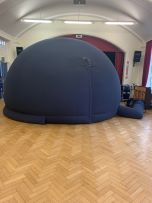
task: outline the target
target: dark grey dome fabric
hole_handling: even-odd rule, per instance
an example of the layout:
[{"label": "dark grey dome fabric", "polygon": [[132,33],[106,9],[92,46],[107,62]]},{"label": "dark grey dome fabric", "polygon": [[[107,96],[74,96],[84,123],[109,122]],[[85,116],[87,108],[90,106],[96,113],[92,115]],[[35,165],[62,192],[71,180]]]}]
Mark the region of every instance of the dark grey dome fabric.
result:
[{"label": "dark grey dome fabric", "polygon": [[4,99],[5,103],[4,114],[13,119],[26,122],[37,123],[91,123],[101,121],[112,117],[116,115],[120,100],[120,82],[116,71],[112,64],[105,54],[93,46],[80,40],[60,37],[46,40],[37,43],[24,50],[14,61],[7,75],[4,88]]},{"label": "dark grey dome fabric", "polygon": [[131,107],[123,106],[120,105],[118,109],[117,115],[118,114],[120,116],[131,118],[137,119],[141,119],[143,117],[144,113],[144,101],[140,100],[135,100],[132,109]]}]

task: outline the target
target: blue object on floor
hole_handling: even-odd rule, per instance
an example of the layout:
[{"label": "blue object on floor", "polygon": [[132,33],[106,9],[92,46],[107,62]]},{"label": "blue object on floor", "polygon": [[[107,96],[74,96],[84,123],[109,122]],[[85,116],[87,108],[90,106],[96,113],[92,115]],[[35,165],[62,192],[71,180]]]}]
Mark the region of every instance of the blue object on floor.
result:
[{"label": "blue object on floor", "polygon": [[10,118],[21,121],[35,123],[92,123],[108,119],[116,115],[120,103],[121,95],[120,82],[116,70],[109,59],[102,51],[91,45],[81,40],[60,37],[51,39],[44,40],[33,45],[24,50],[15,60],[9,70],[5,81],[4,90],[4,99],[5,103],[4,114]]},{"label": "blue object on floor", "polygon": [[130,107],[120,105],[118,109],[117,115],[118,114],[120,116],[121,116],[137,119],[141,119],[143,117],[144,111],[144,102],[140,100],[136,100],[138,101],[135,101],[132,108]]}]

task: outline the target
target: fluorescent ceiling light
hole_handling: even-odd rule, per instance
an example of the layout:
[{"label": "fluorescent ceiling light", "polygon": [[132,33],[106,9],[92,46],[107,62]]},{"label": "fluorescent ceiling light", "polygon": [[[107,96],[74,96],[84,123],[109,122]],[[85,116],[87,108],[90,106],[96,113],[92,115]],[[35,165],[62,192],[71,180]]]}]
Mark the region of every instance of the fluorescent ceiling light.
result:
[{"label": "fluorescent ceiling light", "polygon": [[64,21],[65,24],[92,24],[92,22],[90,21]]},{"label": "fluorescent ceiling light", "polygon": [[109,22],[105,22],[105,24],[110,25],[134,25],[136,23],[132,22],[129,22],[125,21],[127,22],[117,21],[107,21]]},{"label": "fluorescent ceiling light", "polygon": [[24,22],[33,23],[52,23],[52,21],[51,20],[41,19],[23,19],[20,21]]}]

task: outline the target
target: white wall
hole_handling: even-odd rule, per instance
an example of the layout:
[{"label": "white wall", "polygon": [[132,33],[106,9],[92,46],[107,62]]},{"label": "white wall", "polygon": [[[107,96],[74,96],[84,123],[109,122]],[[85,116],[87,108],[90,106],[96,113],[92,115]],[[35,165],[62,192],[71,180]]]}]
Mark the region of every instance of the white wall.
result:
[{"label": "white wall", "polygon": [[8,69],[16,57],[16,44],[17,46],[18,42],[16,42],[15,38],[0,30],[0,38],[4,39],[6,42],[6,46],[0,48],[0,60],[1,58],[1,57],[5,57],[5,62],[9,63],[8,64]]},{"label": "white wall", "polygon": [[134,83],[138,85],[142,85],[142,81],[143,69],[144,63],[145,51],[145,47],[144,47],[140,50],[142,50],[141,62],[137,63],[136,62],[133,68],[132,66],[132,83]]},{"label": "white wall", "polygon": [[[117,46],[122,49],[125,53],[124,72],[123,83],[125,84],[134,83],[140,85],[141,85],[141,81],[143,68],[143,64],[145,48],[145,43],[140,39],[125,29],[119,26],[113,26],[105,25],[101,23],[96,23],[92,25],[67,25],[61,22],[54,22],[56,23],[48,24],[42,24],[38,25],[27,31],[20,36],[17,41],[20,41],[20,44],[25,48],[34,43],[41,40],[67,34],[85,34],[94,36],[99,37],[108,41],[109,41]],[[133,66],[133,59],[134,51],[137,50],[141,50],[142,52],[142,61],[139,63],[134,67]],[[128,79],[125,74],[126,72],[127,61],[129,61],[128,74]]]}]

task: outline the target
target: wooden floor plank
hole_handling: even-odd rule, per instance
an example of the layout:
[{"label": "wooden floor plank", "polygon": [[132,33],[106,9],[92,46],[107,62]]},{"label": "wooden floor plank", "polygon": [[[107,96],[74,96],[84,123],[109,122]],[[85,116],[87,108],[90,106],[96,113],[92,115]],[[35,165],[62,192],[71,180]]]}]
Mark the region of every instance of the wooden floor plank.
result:
[{"label": "wooden floor plank", "polygon": [[59,125],[49,124],[45,125],[29,124],[19,122],[8,119],[2,113],[4,103],[0,99],[0,202],[22,203],[26,202],[33,203],[108,203],[152,203],[152,115],[152,111],[146,111],[143,120],[137,120],[119,117],[115,117],[109,120],[89,125]]}]

